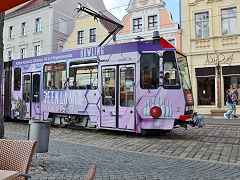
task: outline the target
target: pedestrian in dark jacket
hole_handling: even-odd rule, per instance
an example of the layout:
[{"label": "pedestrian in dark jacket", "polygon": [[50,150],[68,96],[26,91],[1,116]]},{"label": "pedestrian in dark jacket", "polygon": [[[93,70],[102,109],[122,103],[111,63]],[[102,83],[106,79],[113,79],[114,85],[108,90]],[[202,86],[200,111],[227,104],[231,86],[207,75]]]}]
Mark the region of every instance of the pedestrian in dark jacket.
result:
[{"label": "pedestrian in dark jacket", "polygon": [[232,115],[233,109],[232,104],[233,106],[232,101],[231,94],[231,90],[227,90],[226,97],[225,98],[226,104],[228,108],[228,110],[225,114],[224,112],[224,117],[228,119],[232,119],[233,118]]}]

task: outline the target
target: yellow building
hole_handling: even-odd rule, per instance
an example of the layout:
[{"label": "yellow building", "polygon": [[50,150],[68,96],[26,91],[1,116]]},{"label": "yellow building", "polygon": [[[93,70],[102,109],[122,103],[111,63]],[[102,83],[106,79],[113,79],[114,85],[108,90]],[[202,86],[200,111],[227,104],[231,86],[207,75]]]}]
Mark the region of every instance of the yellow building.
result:
[{"label": "yellow building", "polygon": [[[75,26],[73,31],[71,34],[68,38],[67,42],[64,44],[63,51],[76,50],[74,49],[84,48],[92,46],[98,46],[108,35],[115,27],[116,26],[104,20],[98,20],[96,19],[92,16],[86,13],[81,11],[75,18]],[[121,24],[121,22],[109,12],[106,10],[104,5],[102,1],[99,1],[95,3],[100,3],[103,8],[101,8],[101,11],[95,9],[89,5],[87,5],[88,8],[120,24]],[[103,44],[109,44],[114,43],[112,36]]]},{"label": "yellow building", "polygon": [[[224,99],[225,91],[230,88],[236,88],[239,95],[240,91],[240,32],[240,1],[232,0],[186,0],[181,1],[182,31],[182,50],[187,54],[189,63],[195,104],[195,110],[201,114],[217,114],[215,113],[223,114],[223,112],[227,110]],[[240,106],[237,106],[237,113],[239,112]]]}]

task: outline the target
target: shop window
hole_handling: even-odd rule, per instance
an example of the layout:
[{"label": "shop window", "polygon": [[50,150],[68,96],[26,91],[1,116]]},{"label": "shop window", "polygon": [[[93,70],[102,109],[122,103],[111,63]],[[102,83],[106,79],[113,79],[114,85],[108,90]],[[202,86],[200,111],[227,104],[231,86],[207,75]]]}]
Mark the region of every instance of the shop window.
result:
[{"label": "shop window", "polygon": [[46,91],[46,89],[51,90],[62,90],[66,89],[66,63],[57,63],[55,64],[48,64],[44,65],[44,77],[43,86]]},{"label": "shop window", "polygon": [[204,68],[196,68],[195,71],[197,79],[197,85],[198,105],[215,105],[215,71],[216,71],[215,67],[208,67]]},{"label": "shop window", "polygon": [[198,99],[198,105],[215,105],[215,77],[197,77],[197,81]]},{"label": "shop window", "polygon": [[[224,76],[224,98],[226,95],[226,91],[229,89],[236,89],[237,95],[238,98],[240,94],[240,75],[236,76]],[[239,101],[237,101],[237,105],[240,105]],[[226,103],[224,100],[224,104]],[[225,101],[225,98],[224,99]]]},{"label": "shop window", "polygon": [[[235,88],[238,96],[239,98],[240,92],[240,66],[223,66],[222,68],[222,72],[224,83],[224,98],[226,94],[226,90]],[[240,105],[239,101],[237,101],[237,105]]]},{"label": "shop window", "polygon": [[21,68],[15,68],[14,71],[14,91],[20,91],[21,87]]}]

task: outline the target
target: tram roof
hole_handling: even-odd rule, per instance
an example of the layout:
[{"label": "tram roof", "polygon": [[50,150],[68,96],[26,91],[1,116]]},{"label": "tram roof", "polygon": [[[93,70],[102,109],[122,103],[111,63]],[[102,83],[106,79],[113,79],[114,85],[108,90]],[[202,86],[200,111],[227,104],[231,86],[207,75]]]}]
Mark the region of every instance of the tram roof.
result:
[{"label": "tram roof", "polygon": [[[25,65],[30,64],[41,63],[53,61],[60,61],[74,59],[82,59],[91,57],[95,57],[105,55],[122,53],[150,51],[169,50],[167,49],[162,48],[162,46],[144,42],[128,42],[130,43],[112,44],[114,45],[100,46],[84,48],[76,50],[63,52],[55,54],[50,54],[39,56],[32,57],[21,59],[13,60],[13,66]],[[170,48],[168,49],[175,50],[175,48],[174,48]]]}]

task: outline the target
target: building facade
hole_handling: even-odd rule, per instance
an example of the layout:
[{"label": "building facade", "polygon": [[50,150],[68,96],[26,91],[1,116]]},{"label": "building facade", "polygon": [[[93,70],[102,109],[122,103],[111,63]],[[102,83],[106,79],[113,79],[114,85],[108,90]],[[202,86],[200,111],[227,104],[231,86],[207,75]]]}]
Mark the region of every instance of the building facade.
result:
[{"label": "building facade", "polygon": [[181,49],[181,29],[179,29],[179,25],[173,22],[170,12],[165,8],[166,3],[162,0],[130,0],[127,10],[128,14],[123,17],[122,23],[124,27],[118,34],[117,38],[117,42],[120,43],[134,41],[137,36],[141,36],[144,40],[148,40],[152,39],[154,31],[159,31],[160,36],[166,39],[179,49]]},{"label": "building facade", "polygon": [[[75,21],[75,25],[73,30],[71,34],[64,45],[63,51],[75,50],[81,48],[85,47],[98,46],[108,35],[108,34],[117,26],[113,24],[104,20],[101,20],[97,19],[85,12],[80,11],[74,19]],[[119,20],[109,12],[106,9],[104,4],[102,0],[99,0],[95,2],[94,6],[90,4],[85,4],[84,6],[97,13],[104,17],[114,21],[120,24],[121,24],[120,20]],[[114,43],[113,38],[114,35],[110,37],[106,40],[104,44],[110,44]]]},{"label": "building facade", "polygon": [[[224,97],[227,89],[232,88],[236,88],[239,94],[240,92],[240,47],[239,49],[240,41],[240,24],[239,22],[240,16],[239,12],[240,8],[240,2],[233,0],[186,0],[181,3],[183,39],[182,47],[183,51],[187,54],[190,71],[193,90],[195,105],[195,109],[198,113],[205,114],[210,114],[216,112],[223,112],[227,110]],[[239,106],[237,106],[237,114],[239,111]]]},{"label": "building facade", "polygon": [[61,52],[63,47],[64,43],[73,30],[74,26],[74,18],[77,12],[73,10],[77,7],[78,0],[53,0],[50,2],[45,2],[42,0],[32,0],[19,6],[6,12],[4,30],[3,34],[4,52],[4,61],[8,61],[12,59],[19,59],[29,57]]}]

